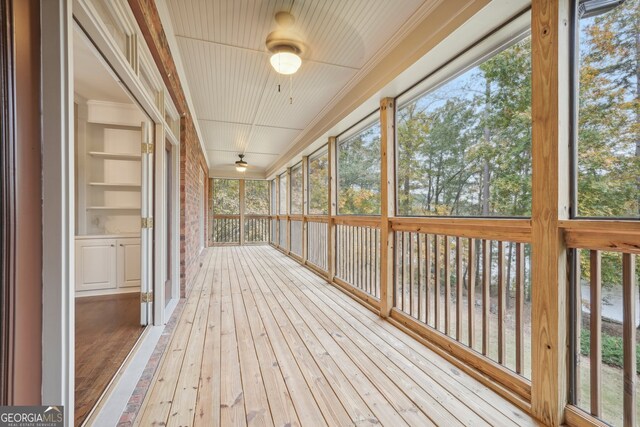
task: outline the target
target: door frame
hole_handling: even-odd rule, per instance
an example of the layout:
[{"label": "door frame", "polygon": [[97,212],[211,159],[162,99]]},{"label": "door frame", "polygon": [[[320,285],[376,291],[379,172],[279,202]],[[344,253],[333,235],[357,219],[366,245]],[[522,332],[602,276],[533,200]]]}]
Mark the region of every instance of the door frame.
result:
[{"label": "door frame", "polygon": [[13,0],[0,0],[0,98],[4,101],[0,108],[0,115],[3,125],[0,135],[0,172],[2,176],[0,190],[0,302],[0,310],[1,314],[0,323],[0,404],[7,405],[12,403],[12,381],[13,365],[12,361],[13,345],[13,318],[12,314],[15,285],[14,267],[15,247],[14,243],[15,225],[15,185],[13,172],[15,163],[14,157],[16,148],[15,129],[14,59],[13,50],[14,39],[13,34]]},{"label": "door frame", "polygon": [[[154,325],[161,325],[166,324],[170,318],[180,298],[180,247],[175,243],[180,241],[180,182],[179,178],[180,156],[180,142],[171,132],[167,132],[162,124],[156,124],[155,133],[155,192],[154,223],[155,249],[154,288]],[[164,291],[164,284],[168,278],[165,266],[168,251],[171,251],[171,300],[167,306]],[[168,142],[171,146],[171,188],[166,188],[165,170],[166,152],[165,146]],[[170,227],[171,241],[175,244],[170,248],[166,248],[168,226],[167,220],[171,221]],[[171,215],[167,211],[167,197],[170,197]]]},{"label": "door frame", "polygon": [[[42,73],[42,116],[43,250],[42,281],[43,289],[43,320],[42,329],[43,337],[42,366],[42,403],[46,405],[65,405],[68,414],[73,412],[74,402],[74,348],[75,298],[73,273],[75,269],[74,232],[74,148],[70,141],[74,141],[73,113],[72,26],[72,9],[71,0],[41,0],[41,23],[42,69],[47,71]],[[69,425],[72,417],[66,416],[65,425]]]}]

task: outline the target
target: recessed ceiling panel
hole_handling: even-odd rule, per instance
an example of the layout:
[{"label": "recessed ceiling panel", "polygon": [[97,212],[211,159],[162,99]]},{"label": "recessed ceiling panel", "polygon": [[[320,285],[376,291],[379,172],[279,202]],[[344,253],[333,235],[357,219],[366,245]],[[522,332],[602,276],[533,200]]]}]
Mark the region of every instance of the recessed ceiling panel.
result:
[{"label": "recessed ceiling panel", "polygon": [[199,124],[204,138],[205,148],[210,149],[237,152],[242,152],[248,144],[251,131],[251,125],[203,120],[199,120]]},{"label": "recessed ceiling panel", "polygon": [[[300,69],[291,79],[291,94],[294,102],[289,101],[290,94],[289,89],[290,82],[288,77],[278,75],[274,72],[270,74],[258,113],[255,119],[255,124],[287,127],[304,128],[322,109],[341,88],[352,78],[356,71],[351,69],[310,62],[303,63]],[[281,87],[278,93],[278,83]]]},{"label": "recessed ceiling panel", "polygon": [[269,127],[255,126],[251,135],[250,144],[248,148],[248,152],[253,152],[275,154],[281,154],[289,144],[300,132],[300,130]]},{"label": "recessed ceiling panel", "polygon": [[186,74],[198,119],[207,119],[243,123],[252,123],[268,77],[272,70],[266,53],[258,52],[178,37],[178,41]]}]

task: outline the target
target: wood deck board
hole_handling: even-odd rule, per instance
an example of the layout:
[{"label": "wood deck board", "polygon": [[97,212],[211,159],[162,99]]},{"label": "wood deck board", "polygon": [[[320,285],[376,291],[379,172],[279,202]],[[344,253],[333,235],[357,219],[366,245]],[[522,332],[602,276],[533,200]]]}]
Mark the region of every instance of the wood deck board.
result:
[{"label": "wood deck board", "polygon": [[380,425],[538,425],[529,416],[437,355],[310,271],[271,247],[245,246],[207,248],[205,266],[198,277],[140,413],[137,425],[236,425],[241,426]]}]

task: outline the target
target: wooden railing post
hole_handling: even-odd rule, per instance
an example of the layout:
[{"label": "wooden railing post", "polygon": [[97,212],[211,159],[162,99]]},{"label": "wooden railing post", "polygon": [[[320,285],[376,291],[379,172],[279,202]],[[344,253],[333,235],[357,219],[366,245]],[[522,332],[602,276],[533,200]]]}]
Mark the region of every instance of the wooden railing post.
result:
[{"label": "wooden railing post", "polygon": [[389,218],[395,216],[395,206],[396,202],[395,191],[395,100],[391,98],[381,99],[380,110],[381,144],[381,209],[380,262],[380,316],[388,317],[393,306],[394,272],[394,236],[389,224]]},{"label": "wooden railing post", "polygon": [[280,225],[280,217],[279,219],[280,211],[280,177],[278,174],[275,179],[275,189],[276,193],[275,198],[276,205],[275,210],[276,230],[276,235],[274,240],[276,247],[280,248],[280,232],[281,234]]},{"label": "wooden railing post", "polygon": [[309,196],[308,189],[308,163],[309,159],[308,156],[303,156],[302,161],[302,184],[303,190],[302,194],[303,200],[302,212],[303,216],[302,227],[302,256],[303,264],[306,264],[308,256],[308,235],[307,216],[309,212],[309,204],[308,200]]},{"label": "wooden railing post", "polygon": [[327,250],[328,281],[333,282],[336,270],[335,261],[336,245],[335,224],[334,220],[337,213],[337,176],[336,172],[337,162],[337,142],[336,137],[329,137],[328,142],[328,182],[329,186],[328,197],[328,236],[329,244]]},{"label": "wooden railing post", "polygon": [[245,220],[244,222],[245,214],[245,180],[240,178],[239,183],[239,199],[240,220],[239,218],[240,224],[240,233],[239,244],[244,246],[245,240]]},{"label": "wooden railing post", "polygon": [[559,225],[559,220],[568,219],[570,198],[569,187],[569,65],[570,0],[537,0],[532,3],[531,18],[532,52],[532,273],[532,411],[534,416],[547,425],[558,426],[564,422],[564,411],[567,400],[567,291],[568,287],[567,270],[567,251]]},{"label": "wooden railing post", "polygon": [[286,251],[288,254],[291,253],[291,221],[290,217],[291,213],[291,169],[289,166],[286,171],[287,182],[286,201]]}]

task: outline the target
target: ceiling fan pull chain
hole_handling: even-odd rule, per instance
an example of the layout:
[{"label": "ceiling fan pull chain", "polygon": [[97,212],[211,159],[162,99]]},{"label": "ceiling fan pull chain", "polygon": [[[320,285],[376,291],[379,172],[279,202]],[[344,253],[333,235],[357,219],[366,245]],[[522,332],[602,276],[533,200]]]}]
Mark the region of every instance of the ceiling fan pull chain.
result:
[{"label": "ceiling fan pull chain", "polygon": [[292,75],[289,75],[290,84],[289,97],[289,101],[291,105],[293,103],[292,90]]}]

